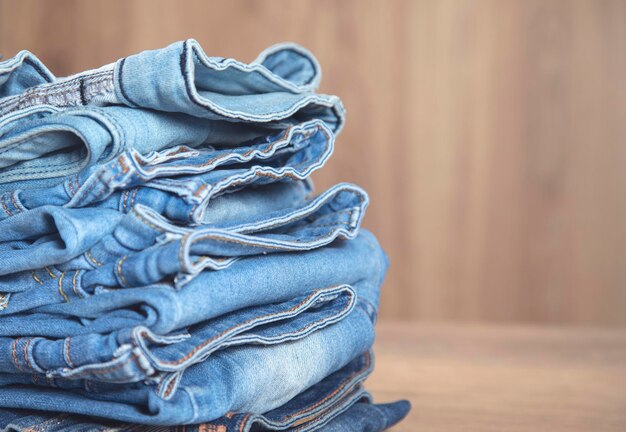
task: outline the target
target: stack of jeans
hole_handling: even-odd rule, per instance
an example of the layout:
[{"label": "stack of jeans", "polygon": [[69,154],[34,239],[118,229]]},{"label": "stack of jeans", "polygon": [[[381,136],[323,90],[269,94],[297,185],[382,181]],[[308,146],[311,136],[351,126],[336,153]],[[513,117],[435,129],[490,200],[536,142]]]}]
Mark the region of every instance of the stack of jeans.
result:
[{"label": "stack of jeans", "polygon": [[190,39],[159,50],[142,52],[101,68],[58,79],[33,55],[25,51],[0,64],[0,431],[170,430],[227,431],[270,430],[379,431],[406,416],[408,402],[375,406],[361,384],[373,368],[372,348],[379,292],[389,262],[374,236],[360,227],[369,198],[358,186],[342,183],[314,196],[309,175],[326,164],[344,120],[344,110],[338,97],[315,93],[320,79],[320,65],[309,52],[292,43],[269,47],[251,64],[205,54],[197,43]]}]

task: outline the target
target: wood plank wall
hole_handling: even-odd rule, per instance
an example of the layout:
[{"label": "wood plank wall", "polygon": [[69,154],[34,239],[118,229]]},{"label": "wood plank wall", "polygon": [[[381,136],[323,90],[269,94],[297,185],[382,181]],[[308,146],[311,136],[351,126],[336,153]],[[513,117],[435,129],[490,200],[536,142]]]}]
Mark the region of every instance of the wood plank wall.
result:
[{"label": "wood plank wall", "polygon": [[377,233],[393,261],[383,294],[382,317],[445,320],[513,321],[626,325],[626,42],[626,2],[606,0],[390,0],[228,1],[108,0],[103,2],[63,0],[52,1],[0,0],[0,52],[7,57],[24,48],[35,52],[58,76],[94,67],[141,50],[157,48],[190,36],[200,41],[207,53],[251,60],[268,44],[285,40],[297,41],[315,52],[324,67],[323,91],[341,95],[348,110],[348,121],[330,165],[315,177],[319,189],[340,181],[356,182],[369,190],[372,202],[365,226]]}]

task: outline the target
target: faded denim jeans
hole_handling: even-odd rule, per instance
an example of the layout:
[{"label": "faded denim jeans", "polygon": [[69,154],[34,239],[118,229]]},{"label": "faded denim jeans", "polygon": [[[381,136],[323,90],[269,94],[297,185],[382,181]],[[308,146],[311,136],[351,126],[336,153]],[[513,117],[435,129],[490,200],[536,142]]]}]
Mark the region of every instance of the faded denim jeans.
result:
[{"label": "faded denim jeans", "polygon": [[317,93],[322,71],[312,53],[294,44],[275,44],[248,65],[233,59],[206,56],[196,41],[186,40],[159,50],[147,51],[65,78],[56,78],[33,54],[24,51],[0,64],[0,431],[145,430],[176,430],[177,425],[188,425],[186,430],[215,431],[287,430],[292,431],[380,431],[406,416],[408,402],[375,406],[362,384],[373,368],[372,347],[380,293],[389,262],[375,236],[360,227],[370,199],[360,187],[342,182],[314,196],[310,175],[326,165],[345,120],[343,105],[337,96]]}]

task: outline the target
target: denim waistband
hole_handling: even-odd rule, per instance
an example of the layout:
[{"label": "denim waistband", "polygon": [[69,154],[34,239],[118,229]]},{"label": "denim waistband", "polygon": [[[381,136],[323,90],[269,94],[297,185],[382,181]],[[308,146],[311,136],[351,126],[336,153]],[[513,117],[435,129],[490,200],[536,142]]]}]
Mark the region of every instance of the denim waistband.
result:
[{"label": "denim waistband", "polygon": [[121,193],[117,193],[102,202],[97,206],[116,209],[125,212],[134,204],[143,204],[156,210],[168,218],[193,225],[203,223],[210,210],[210,203],[213,198],[245,187],[269,184],[281,181],[302,181],[325,164],[333,149],[333,141],[323,132],[312,134],[306,144],[295,150],[283,153],[281,157],[258,164],[246,164],[242,166],[211,171],[205,174],[155,179],[140,187]]},{"label": "denim waistband", "polygon": [[170,113],[122,106],[96,107],[89,106],[69,109],[38,118],[29,117],[11,128],[6,126],[0,138],[0,185],[0,191],[5,192],[16,187],[44,187],[58,183],[60,178],[74,174],[86,167],[112,160],[129,148],[143,154],[180,145],[195,147],[217,144],[236,146],[256,137],[265,136],[288,126],[280,124],[271,129],[253,124],[242,126],[222,120],[209,120],[178,113]]},{"label": "denim waistband", "polygon": [[[56,388],[49,388],[47,383],[33,383],[32,377],[15,374],[0,374],[0,403],[6,407],[54,410],[62,409],[69,412],[94,415],[128,421],[152,424],[180,424],[214,420],[231,412],[243,411],[259,414],[276,409],[334,372],[341,369],[360,353],[367,351],[373,341],[373,325],[368,314],[358,307],[343,319],[297,340],[269,346],[248,345],[221,350],[202,362],[193,365],[181,372],[172,374],[170,379],[163,381],[165,393],[157,394],[144,383],[128,384],[111,384],[89,381],[87,385],[79,380],[55,380]],[[10,385],[18,382],[25,384],[18,387]],[[164,398],[169,390],[174,395]],[[281,363],[281,368],[271,367]]]},{"label": "denim waistband", "polygon": [[[20,213],[2,222],[5,235],[0,234],[0,255],[5,254],[12,259],[0,262],[0,274],[45,267],[45,265],[63,263],[90,248],[93,244],[94,237],[101,237],[113,229],[121,215],[112,215],[112,209],[103,211],[92,207],[74,210],[50,206],[42,206],[27,212]],[[215,179],[193,177],[187,180],[171,180],[157,184],[153,183],[133,194],[128,204],[128,196],[120,202],[116,199],[114,205],[121,207],[126,211],[141,203],[153,207],[169,216],[176,216],[202,222],[206,217],[210,199],[231,190],[236,190],[245,185],[259,185],[268,184],[281,180],[303,180],[315,169],[321,166],[329,154],[330,148],[311,148],[312,153],[307,151],[308,147],[293,155],[286,162],[287,166],[267,167],[255,165],[247,169],[229,171],[222,177],[218,173]],[[46,241],[46,237],[63,238],[63,243],[52,241]],[[8,205],[3,194],[0,200],[6,213]],[[72,245],[83,250],[73,255],[78,249],[69,250],[68,245]],[[29,247],[32,239],[40,239],[33,247]],[[83,241],[76,242],[77,236],[83,236]],[[45,250],[45,255],[38,254],[38,250]],[[12,203],[16,208],[20,203]],[[23,247],[18,246],[25,242]]]},{"label": "denim waistband", "polygon": [[90,257],[98,260],[99,266],[82,277],[83,288],[98,286],[109,287],[127,287],[144,286],[159,282],[167,277],[174,277],[174,287],[179,288],[206,269],[219,270],[226,268],[242,257],[263,254],[304,251],[322,247],[338,239],[353,239],[357,234],[368,203],[368,197],[362,189],[350,184],[339,184],[303,205],[284,211],[276,212],[254,222],[231,227],[227,229],[210,227],[193,229],[163,230],[157,240],[159,244],[147,250],[129,254],[117,254],[109,249],[105,252],[96,247],[90,248]]},{"label": "denim waistband", "polygon": [[[332,151],[334,138],[332,134],[321,121],[312,121],[291,127],[277,135],[271,135],[262,137],[233,148],[193,148],[179,146],[143,155],[135,149],[127,150],[111,162],[91,166],[57,185],[48,187],[6,191],[1,197],[0,220],[28,210],[46,205],[77,207],[93,205],[109,198],[116,192],[140,186],[149,185],[169,191],[173,189],[181,193],[188,191],[181,186],[177,190],[175,181],[169,189],[168,182],[155,182],[156,179],[173,178],[184,176],[207,174],[217,169],[221,169],[220,175],[214,175],[206,180],[216,183],[218,179],[224,180],[237,173],[236,167],[251,166],[255,162],[261,167],[271,161],[278,159],[285,161],[281,164],[286,166],[287,158],[310,146],[309,153],[319,154],[320,163],[324,162]],[[119,204],[127,202],[132,194],[137,194],[137,189],[110,200],[105,206],[123,209],[127,206]],[[239,167],[239,176],[247,172]],[[194,190],[184,197],[193,196]],[[316,159],[310,156],[304,159]]]},{"label": "denim waistband", "polygon": [[[0,292],[7,292],[0,314],[4,315],[27,311],[44,305],[87,298],[106,289],[141,287],[161,282],[166,279],[172,280],[173,288],[178,289],[205,270],[222,270],[232,265],[242,257],[263,254],[305,251],[325,246],[337,239],[351,239],[356,236],[368,202],[366,193],[354,185],[339,184],[312,200],[293,208],[271,213],[255,222],[238,225],[228,229],[199,227],[192,229],[171,225],[159,216],[139,206],[130,221],[119,223],[113,233],[86,251],[80,259],[69,261],[59,266],[46,266],[41,269],[16,273],[0,277]],[[94,296],[91,301],[99,301],[100,297]],[[136,229],[139,223],[145,230]]]},{"label": "denim waistband", "polygon": [[[374,316],[378,303],[377,290],[367,289],[367,284],[381,285],[388,263],[385,255],[374,237],[363,229],[355,239],[348,241],[339,241],[321,248],[295,254],[275,254],[254,256],[241,259],[237,264],[220,271],[206,271],[199,274],[179,290],[162,283],[135,289],[120,289],[96,291],[95,295],[84,298],[73,297],[72,290],[64,291],[70,302],[46,305],[26,313],[19,313],[3,316],[0,335],[9,337],[32,336],[66,337],[92,333],[105,333],[141,325],[148,327],[157,334],[165,334],[236,310],[261,304],[282,302],[305,295],[318,288],[346,284],[357,286],[363,283],[365,288],[359,293],[361,301],[369,305],[370,313]],[[258,277],[259,273],[268,277]]]},{"label": "denim waistband", "polygon": [[47,379],[54,378],[84,379],[118,383],[162,380],[165,374],[183,370],[193,364],[203,361],[218,350],[233,346],[249,344],[268,345],[294,340],[342,319],[352,310],[356,300],[356,292],[348,285],[314,290],[311,294],[281,303],[256,306],[239,310],[194,326],[184,332],[165,336],[156,334],[146,327],[136,327],[105,335],[93,334],[56,340],[41,338],[0,338],[0,372],[37,374],[44,375]]},{"label": "denim waistband", "polygon": [[[147,51],[121,59],[113,64],[41,85],[38,79],[29,80],[24,88],[7,85],[4,98],[0,100],[0,117],[18,110],[43,105],[65,107],[118,104],[188,114],[199,117],[240,122],[290,122],[294,118],[321,118],[337,133],[343,125],[345,111],[338,97],[314,93],[322,76],[318,62],[310,52],[295,44],[279,44],[266,49],[253,63],[245,64],[233,59],[207,56],[195,40],[185,40],[158,50]],[[29,73],[31,64],[12,59],[0,64],[12,70],[13,75]],[[31,53],[21,53],[22,58],[32,59],[40,64]]]},{"label": "denim waistband", "polygon": [[124,432],[236,432],[267,431],[302,432],[322,431],[327,432],[381,432],[395,425],[405,417],[410,409],[409,401],[380,404],[373,404],[370,394],[360,388],[320,415],[309,417],[298,425],[295,421],[293,426],[277,425],[267,425],[261,421],[253,421],[266,416],[253,415],[249,413],[234,413],[212,422],[190,425],[166,427],[162,426],[150,426],[109,421],[105,419],[97,420],[91,417],[62,414],[47,414],[39,411],[17,410],[10,412],[0,409],[0,427],[2,432],[31,432],[35,430],[43,432]]},{"label": "denim waistband", "polygon": [[94,432],[248,432],[252,430],[298,432],[321,430],[328,432],[375,432],[382,431],[395,424],[405,417],[410,407],[408,402],[402,401],[391,404],[373,405],[371,396],[361,388],[361,383],[371,369],[371,363],[365,355],[356,359],[342,369],[303,392],[281,407],[263,414],[229,412],[224,416],[208,423],[169,427],[140,425],[66,414],[45,413],[40,411],[18,410],[7,411],[0,409],[0,431],[5,432],[32,432],[33,428],[45,432],[76,432],[88,430]]}]

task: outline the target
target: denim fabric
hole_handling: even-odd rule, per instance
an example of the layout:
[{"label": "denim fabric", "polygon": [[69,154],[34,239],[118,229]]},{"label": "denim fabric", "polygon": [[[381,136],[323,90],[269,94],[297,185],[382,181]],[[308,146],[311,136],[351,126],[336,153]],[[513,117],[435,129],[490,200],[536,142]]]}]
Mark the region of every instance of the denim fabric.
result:
[{"label": "denim fabric", "polygon": [[328,136],[321,132],[311,135],[305,144],[291,152],[284,152],[277,158],[260,164],[245,164],[241,167],[230,167],[200,175],[184,176],[152,180],[143,187],[136,188],[110,197],[98,205],[99,207],[114,208],[125,212],[135,204],[143,204],[151,207],[172,220],[194,224],[203,223],[212,198],[249,186],[257,186],[282,181],[297,181],[305,179],[312,173],[323,166],[332,152],[332,140],[327,140]]},{"label": "denim fabric", "polygon": [[[184,182],[172,182],[168,185],[156,185],[124,193],[112,203],[124,212],[130,211],[147,224],[152,217],[142,217],[142,204],[150,205],[153,209],[175,220],[197,221],[204,224],[221,225],[225,222],[240,223],[264,217],[274,211],[297,203],[307,195],[310,189],[300,184],[283,185],[260,190],[258,186],[271,182],[281,181],[283,175],[288,176],[288,181],[304,177],[313,168],[310,161],[304,161],[300,167],[295,164],[275,170],[267,167],[256,167],[229,175],[212,185],[200,182],[195,184],[192,190],[205,191],[201,194],[184,192]],[[121,214],[109,210],[99,211],[93,208],[71,210],[47,206],[42,206],[30,211],[20,213],[4,222],[5,235],[0,234],[0,274],[15,273],[0,283],[0,293],[3,285],[16,283],[16,277],[24,281],[42,283],[41,277],[34,275],[25,278],[18,273],[25,270],[35,270],[66,262],[93,247],[95,243],[113,231],[122,218]],[[152,231],[159,236],[169,232],[173,237],[185,233],[184,229],[174,228],[170,231],[159,227],[163,225],[159,220]],[[223,195],[233,187],[235,191],[245,181],[257,189],[249,189],[244,193]],[[89,253],[90,262],[101,264],[105,259],[93,257],[98,251]],[[76,267],[66,264],[64,269],[76,270],[85,267],[80,265]],[[155,240],[151,237],[143,239],[142,244],[146,246]],[[214,202],[213,193],[222,199]],[[238,210],[237,216],[233,218],[233,210]],[[186,183],[196,182],[196,177]],[[166,186],[173,192],[165,192]],[[361,201],[365,203],[367,199],[362,196]],[[50,270],[45,268],[45,273],[50,274]]]},{"label": "denim fabric", "polygon": [[[279,253],[242,258],[234,265],[220,271],[202,271],[180,289],[176,289],[170,284],[160,283],[136,289],[97,290],[95,295],[81,298],[71,288],[64,291],[69,301],[40,307],[26,314],[17,313],[3,316],[0,331],[0,336],[17,337],[24,336],[65,337],[95,333],[105,333],[139,325],[146,326],[156,333],[165,334],[202,321],[254,305],[281,302],[308,294],[314,289],[371,280],[377,281],[383,277],[387,262],[386,257],[371,234],[363,230],[354,240],[334,242],[324,247],[295,254]],[[378,298],[367,299],[374,309],[378,303]],[[67,283],[64,278],[57,286]]]},{"label": "denim fabric", "polygon": [[338,97],[316,93],[322,74],[318,63],[309,51],[293,43],[271,46],[248,65],[233,59],[207,56],[193,39],[156,50],[142,52],[101,67],[62,78],[55,77],[35,56],[26,51],[0,63],[0,431],[259,431],[380,431],[406,416],[407,402],[375,406],[362,384],[373,368],[372,347],[381,286],[390,263],[374,235],[360,228],[369,199],[358,186],[342,182],[313,197],[310,175],[326,164],[346,115]]},{"label": "denim fabric", "polygon": [[409,402],[403,401],[391,404],[371,405],[371,397],[357,385],[351,383],[361,379],[362,374],[359,369],[364,362],[357,360],[296,397],[283,406],[264,414],[240,413],[228,413],[223,417],[212,422],[193,425],[166,427],[154,426],[150,427],[82,416],[55,415],[38,411],[18,410],[7,411],[0,409],[0,427],[3,432],[32,432],[34,427],[51,432],[218,432],[282,431],[293,432],[325,431],[332,432],[378,432],[393,426],[404,418],[410,408]]},{"label": "denim fabric", "polygon": [[[198,203],[199,195],[205,201],[232,188],[257,183],[262,175],[267,179],[289,179],[306,177],[309,173],[323,165],[333,150],[333,136],[323,123],[314,121],[288,128],[278,135],[271,135],[247,142],[236,148],[216,148],[208,147],[193,149],[182,145],[143,156],[133,148],[127,151],[110,163],[93,165],[55,186],[5,192],[0,198],[0,220],[25,211],[47,205],[82,207],[98,204],[103,207],[116,208],[121,211],[127,209],[130,195],[137,201],[140,186],[180,195],[183,207],[186,203]],[[149,206],[156,197],[148,196],[142,201]],[[167,178],[186,178],[177,182]],[[199,222],[196,211],[193,222]],[[196,192],[202,186],[206,191]]]},{"label": "denim fabric", "polygon": [[[368,202],[367,196],[360,188],[347,184],[339,184],[314,199],[297,206],[271,213],[255,222],[242,224],[227,228],[201,227],[190,229],[172,225],[146,208],[139,207],[118,224],[110,235],[106,236],[77,259],[68,258],[64,264],[56,267],[47,261],[44,268],[16,273],[0,277],[0,291],[7,294],[0,315],[16,313],[55,303],[84,299],[105,289],[143,287],[171,278],[175,289],[179,289],[205,269],[220,270],[230,266],[242,257],[263,254],[305,251],[325,246],[338,238],[347,239],[355,237]],[[102,298],[95,296],[88,301],[97,302]]]},{"label": "denim fabric", "polygon": [[23,213],[0,224],[0,274],[5,275],[25,270],[42,268],[53,263],[61,263],[79,255],[110,233],[123,218],[123,214],[114,210],[91,208],[71,209],[49,206],[43,206],[27,213]]},{"label": "denim fabric", "polygon": [[46,185],[53,179],[75,173],[86,166],[102,161],[106,161],[114,158],[128,148],[132,148],[142,153],[158,150],[176,145],[198,146],[206,143],[209,136],[213,136],[210,121],[183,115],[116,106],[107,108],[87,107],[61,111],[42,118],[21,122],[16,126],[5,131],[0,138],[0,184],[7,184],[22,181],[29,185]]},{"label": "denim fabric", "polygon": [[22,93],[0,100],[0,115],[4,116],[18,110],[39,105],[61,107],[65,108],[84,105],[104,105],[119,104],[176,113],[183,113],[202,118],[239,122],[272,123],[272,127],[304,121],[314,118],[324,120],[336,134],[344,124],[344,109],[338,97],[314,93],[322,77],[319,63],[309,51],[295,44],[286,43],[273,46],[262,52],[256,60],[249,64],[221,57],[208,57],[196,41],[190,39],[159,50],[147,51],[121,59],[114,64],[28,89]]},{"label": "denim fabric", "polygon": [[364,288],[358,283],[354,288],[344,285],[314,290],[308,295],[284,302],[244,308],[223,316],[204,321],[181,332],[164,336],[156,334],[145,327],[139,326],[103,335],[98,333],[55,340],[39,338],[0,338],[3,352],[8,354],[0,367],[0,372],[42,374],[51,377],[78,379],[88,379],[110,382],[135,382],[155,377],[159,374],[183,370],[190,365],[204,360],[214,352],[225,347],[251,343],[269,345],[300,337],[343,318],[353,309],[356,299],[356,291]]},{"label": "denim fabric", "polygon": [[39,118],[29,118],[6,130],[0,137],[0,191],[5,192],[14,189],[16,185],[25,188],[52,186],[68,176],[94,164],[112,160],[129,148],[143,154],[179,145],[194,147],[216,144],[235,146],[254,138],[267,135],[268,131],[253,127],[237,127],[231,122],[209,120],[178,113],[167,113],[145,109],[137,109],[121,106],[104,107],[80,107],[62,111]]},{"label": "denim fabric", "polygon": [[127,211],[130,203],[143,203],[153,207],[160,206],[165,215],[174,219],[199,223],[211,199],[222,194],[251,185],[265,184],[282,180],[301,180],[324,164],[332,152],[334,138],[323,123],[315,121],[288,129],[279,135],[265,137],[235,149],[226,149],[177,147],[143,157],[138,152],[131,150],[121,155],[111,163],[95,165],[55,186],[8,191],[0,196],[0,218],[7,218],[31,209],[47,205],[82,207],[95,205]]},{"label": "denim fabric", "polygon": [[156,426],[148,426],[110,421],[82,416],[56,415],[24,410],[16,410],[8,413],[0,409],[0,431],[5,432],[32,432],[36,430],[44,430],[48,432],[211,432],[237,432],[264,431],[307,432],[317,431],[332,432],[380,432],[392,427],[405,417],[411,406],[405,401],[375,405],[370,402],[370,396],[363,392],[356,394],[362,399],[350,406],[350,400],[331,409],[325,417],[326,423],[319,422],[319,417],[314,417],[310,420],[290,427],[282,424],[276,425],[269,425],[264,421],[269,415],[235,414],[213,422],[191,425],[166,427]]},{"label": "denim fabric", "polygon": [[22,94],[26,89],[43,84],[52,82],[55,78],[50,71],[33,55],[27,51],[22,51],[13,58],[0,62],[0,98],[8,98],[8,97]]},{"label": "denim fabric", "polygon": [[0,137],[0,192],[7,192],[17,184],[23,187],[41,187],[56,184],[59,177],[70,175],[91,164],[112,159],[130,147],[144,153],[176,145],[227,144],[235,145],[255,136],[265,135],[260,130],[279,129],[313,119],[322,120],[337,134],[343,123],[343,108],[338,97],[312,93],[319,80],[317,61],[305,50],[294,45],[281,45],[265,51],[256,62],[248,65],[229,59],[207,57],[195,41],[188,40],[160,50],[146,52],[120,60],[116,64],[55,82],[29,88],[20,94],[0,100],[0,110],[4,132]]},{"label": "denim fabric", "polygon": [[232,411],[243,411],[261,414],[279,407],[310,387],[349,363],[355,356],[368,350],[373,341],[373,319],[365,308],[357,307],[347,316],[338,322],[309,334],[303,338],[268,346],[248,345],[220,350],[204,361],[193,365],[183,371],[166,375],[156,386],[156,391],[144,383],[122,385],[88,381],[56,379],[53,384],[57,388],[51,388],[45,380],[33,380],[32,376],[13,374],[0,374],[0,404],[5,407],[68,411],[78,414],[88,414],[138,423],[174,425],[214,420]]},{"label": "denim fabric", "polygon": [[326,432],[376,432],[385,430],[393,426],[402,420],[408,413],[410,409],[410,405],[408,401],[401,401],[399,402],[377,405],[359,402],[351,407],[344,413],[336,417],[322,428]]}]

